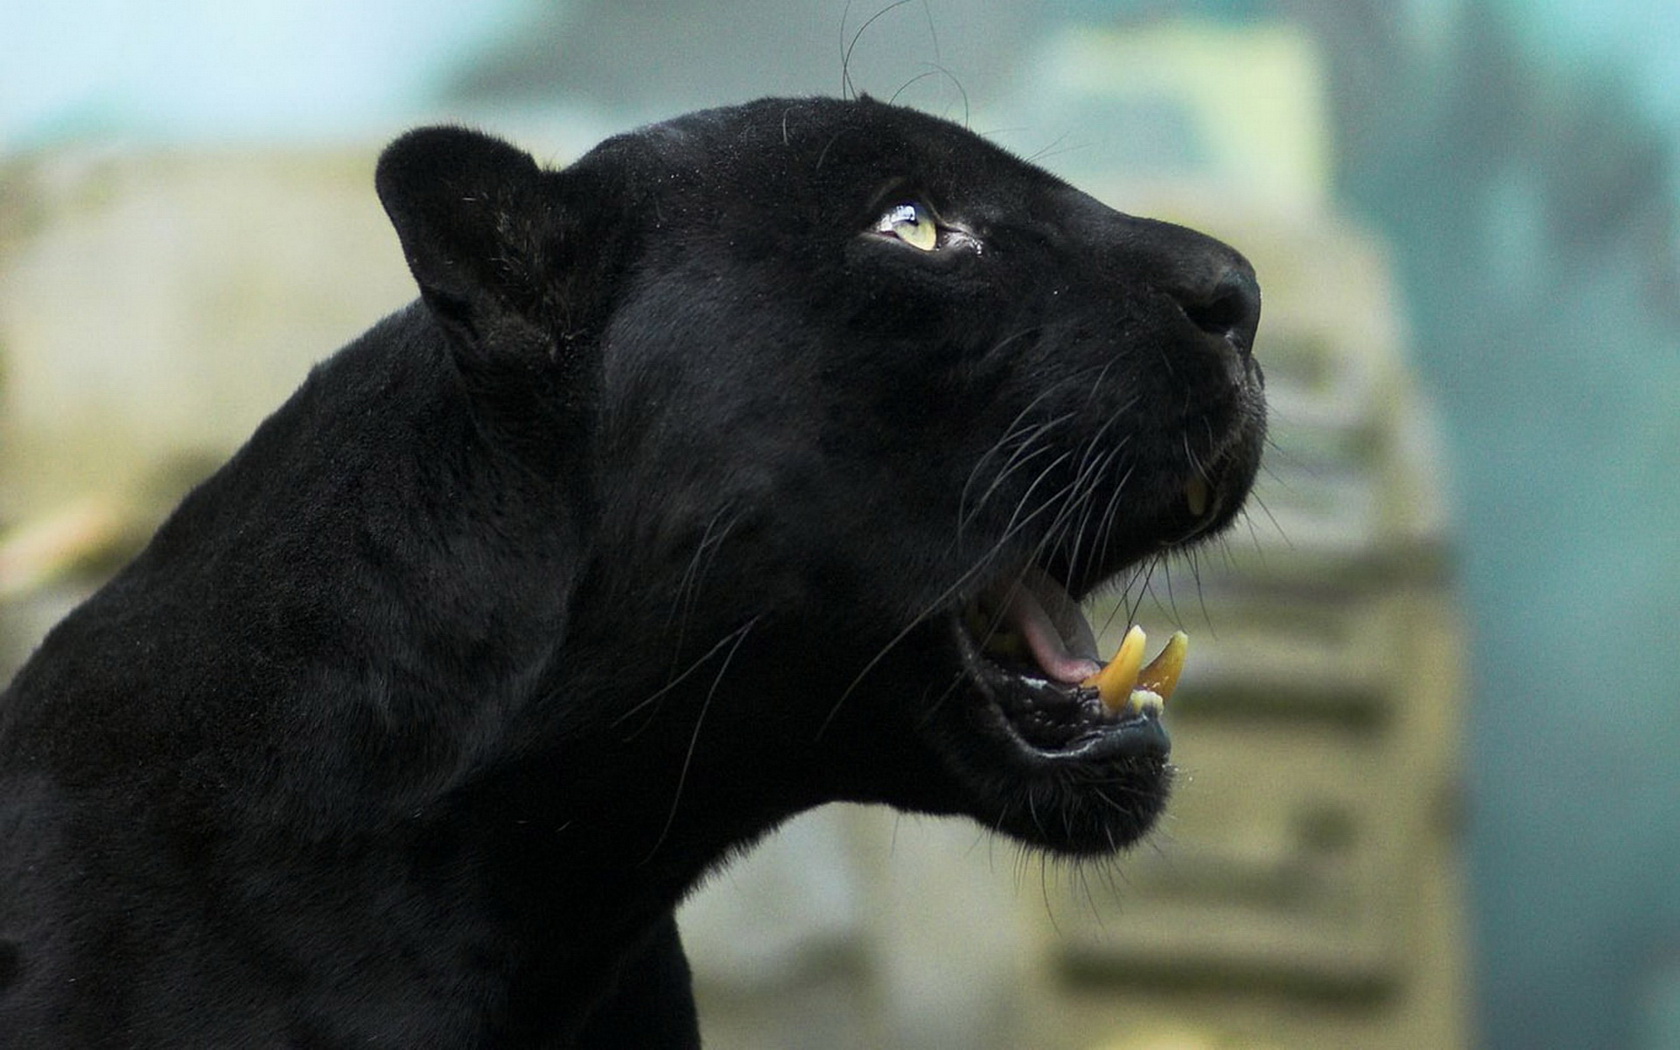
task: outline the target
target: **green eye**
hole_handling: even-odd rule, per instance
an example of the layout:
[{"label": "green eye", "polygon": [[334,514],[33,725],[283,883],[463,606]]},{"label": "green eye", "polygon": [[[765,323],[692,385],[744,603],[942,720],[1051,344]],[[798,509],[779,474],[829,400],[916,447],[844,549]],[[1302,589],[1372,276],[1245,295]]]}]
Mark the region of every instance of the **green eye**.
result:
[{"label": "green eye", "polygon": [[939,236],[939,227],[926,207],[915,203],[901,203],[890,208],[881,217],[876,226],[877,232],[894,236],[905,243],[923,251],[932,251],[937,247]]}]

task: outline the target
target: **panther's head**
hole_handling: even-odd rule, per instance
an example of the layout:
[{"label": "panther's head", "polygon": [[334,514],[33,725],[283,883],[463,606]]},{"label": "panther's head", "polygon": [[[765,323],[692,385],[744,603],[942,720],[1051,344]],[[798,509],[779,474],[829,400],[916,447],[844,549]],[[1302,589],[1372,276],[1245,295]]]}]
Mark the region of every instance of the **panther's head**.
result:
[{"label": "panther's head", "polygon": [[467,131],[431,130],[402,139],[384,159],[379,181],[429,305],[453,333],[467,381],[484,386],[504,431],[565,483],[587,550],[566,645],[591,666],[613,668],[626,712],[668,723],[690,784],[759,777],[804,804],[839,797],[883,800],[911,809],[962,813],[1037,846],[1073,853],[1108,851],[1143,834],[1163,806],[1170,772],[1157,695],[1169,690],[1178,646],[1138,681],[1134,651],[1097,686],[1102,660],[1079,603],[1104,587],[1224,529],[1240,511],[1259,464],[1265,421],[1261,371],[1251,354],[1261,301],[1250,265],[1226,245],[1179,227],[1119,213],[950,122],[865,100],[769,100],[695,115],[610,140],[562,172],[542,172],[521,152]]}]

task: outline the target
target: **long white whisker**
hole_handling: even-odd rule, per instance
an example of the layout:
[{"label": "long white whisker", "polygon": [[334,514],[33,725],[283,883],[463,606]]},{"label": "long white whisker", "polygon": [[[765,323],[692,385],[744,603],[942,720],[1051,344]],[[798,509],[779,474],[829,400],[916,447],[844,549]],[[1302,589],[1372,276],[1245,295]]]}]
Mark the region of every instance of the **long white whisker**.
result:
[{"label": "long white whisker", "polygon": [[670,617],[666,620],[668,630],[676,622],[675,640],[672,649],[673,653],[680,651],[695,603],[698,599],[701,583],[717,551],[738,522],[740,517],[733,518],[719,530],[718,522],[730,508],[725,507],[718,510],[708,522],[677,586]]},{"label": "long white whisker", "polygon": [[674,822],[704,720],[712,701],[735,654],[759,619],[755,617],[733,633],[734,642],[725,657],[703,701],[692,732],[679,775],[671,806],[660,832],[642,863],[651,861],[666,838]]},{"label": "long white whisker", "polygon": [[[614,725],[620,724],[644,708],[653,703],[678,686],[715,654],[729,644],[738,632],[731,632],[716,643],[680,673],[642,700],[636,703],[613,720]],[[756,617],[748,626],[758,622]]]}]

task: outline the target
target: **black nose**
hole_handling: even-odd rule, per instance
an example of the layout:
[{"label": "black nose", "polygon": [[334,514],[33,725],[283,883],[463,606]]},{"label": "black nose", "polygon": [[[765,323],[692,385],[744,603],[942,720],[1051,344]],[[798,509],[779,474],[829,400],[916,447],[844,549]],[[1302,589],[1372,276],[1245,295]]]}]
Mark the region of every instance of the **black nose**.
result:
[{"label": "black nose", "polygon": [[1251,353],[1259,322],[1261,307],[1261,294],[1257,279],[1251,267],[1244,261],[1235,261],[1205,283],[1187,284],[1172,291],[1187,317],[1201,330],[1217,338],[1227,340],[1245,355]]}]

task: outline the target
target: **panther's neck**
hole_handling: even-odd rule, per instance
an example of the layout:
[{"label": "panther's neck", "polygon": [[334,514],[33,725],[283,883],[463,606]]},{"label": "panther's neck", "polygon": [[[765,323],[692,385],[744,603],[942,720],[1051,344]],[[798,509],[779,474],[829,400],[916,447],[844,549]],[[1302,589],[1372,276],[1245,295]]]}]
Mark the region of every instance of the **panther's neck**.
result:
[{"label": "panther's neck", "polygon": [[[690,638],[676,665],[648,656],[664,650],[625,625],[647,621],[639,608],[616,616],[586,578],[596,550],[572,494],[494,444],[425,312],[410,308],[325,364],[228,465],[195,492],[113,587],[70,618],[44,648],[34,695],[53,695],[51,676],[72,663],[50,651],[111,654],[105,663],[77,662],[83,690],[118,697],[131,694],[122,655],[142,638],[213,638],[148,671],[152,706],[113,704],[106,717],[54,728],[55,738],[106,737],[83,752],[121,751],[120,742],[153,733],[166,714],[173,765],[123,787],[137,808],[173,811],[206,842],[182,855],[212,857],[238,837],[278,906],[354,934],[346,914],[372,895],[424,917],[457,900],[462,931],[475,908],[514,958],[540,944],[563,946],[556,970],[602,971],[597,945],[630,943],[664,916],[708,868],[798,810],[830,798],[824,770],[847,762],[809,723],[785,727],[763,698],[785,688],[763,629]],[[122,596],[146,588],[157,598],[138,610]],[[101,775],[86,766],[61,773],[67,784]],[[423,871],[392,866],[402,857],[424,859]]]}]

